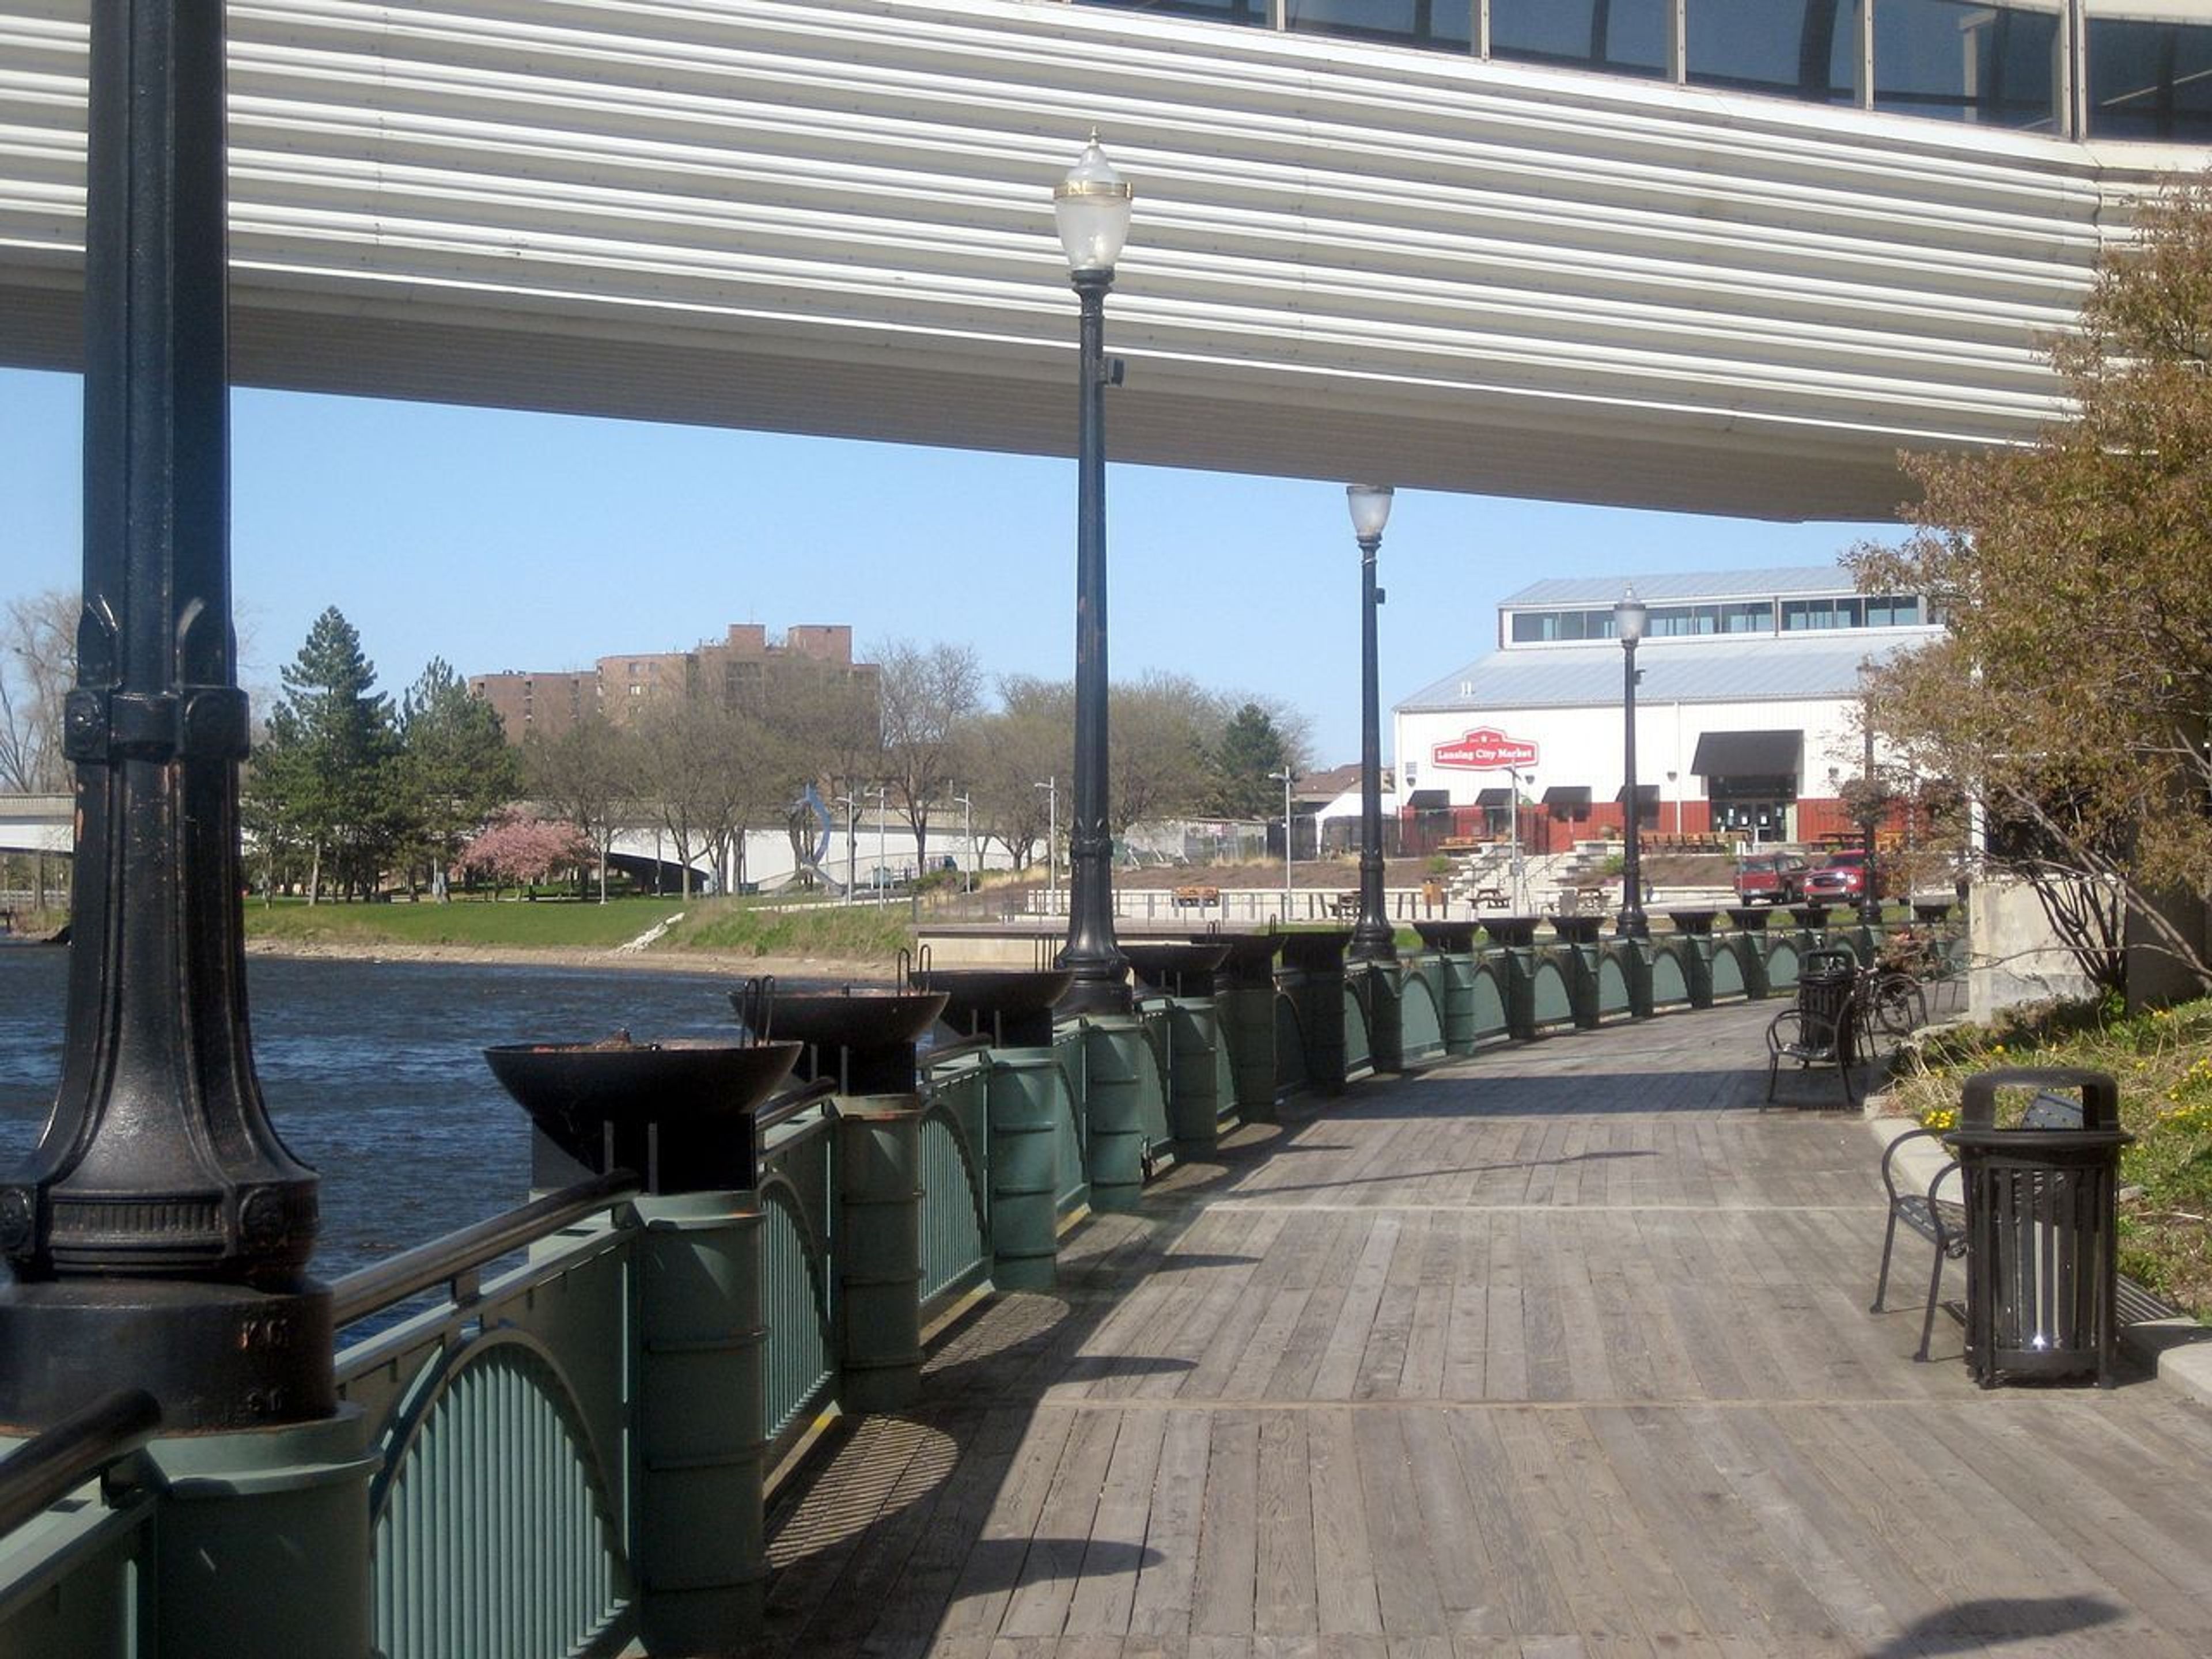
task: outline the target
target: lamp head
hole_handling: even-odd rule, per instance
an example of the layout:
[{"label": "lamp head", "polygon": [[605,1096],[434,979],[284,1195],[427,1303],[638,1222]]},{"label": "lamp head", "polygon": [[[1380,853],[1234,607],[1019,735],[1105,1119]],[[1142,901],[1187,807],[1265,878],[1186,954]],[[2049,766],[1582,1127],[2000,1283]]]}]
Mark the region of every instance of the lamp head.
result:
[{"label": "lamp head", "polygon": [[1644,636],[1649,610],[1635,595],[1632,586],[1613,608],[1616,636],[1625,647],[1632,646]]},{"label": "lamp head", "polygon": [[1381,537],[1387,524],[1395,492],[1394,486],[1354,483],[1346,486],[1346,496],[1356,538],[1362,541]]},{"label": "lamp head", "polygon": [[1127,237],[1132,210],[1132,186],[1107,161],[1095,131],[1078,161],[1053,190],[1056,228],[1072,272],[1111,272]]}]

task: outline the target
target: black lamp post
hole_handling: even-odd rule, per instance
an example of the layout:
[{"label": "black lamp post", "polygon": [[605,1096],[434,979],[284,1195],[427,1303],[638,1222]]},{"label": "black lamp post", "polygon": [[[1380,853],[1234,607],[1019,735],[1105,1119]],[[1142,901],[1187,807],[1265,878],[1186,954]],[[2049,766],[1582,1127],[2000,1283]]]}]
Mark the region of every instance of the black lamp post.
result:
[{"label": "black lamp post", "polygon": [[1625,812],[1624,902],[1617,921],[1616,936],[1625,938],[1647,938],[1650,927],[1644,909],[1640,860],[1640,799],[1636,754],[1636,690],[1638,676],[1635,663],[1637,648],[1644,630],[1649,611],[1631,588],[1614,606],[1615,634],[1624,650],[1625,784],[1623,793]]},{"label": "black lamp post", "polygon": [[76,770],[77,872],[59,1093],[37,1148],[0,1183],[0,1242],[14,1278],[0,1292],[0,1422],[36,1426],[125,1380],[154,1393],[172,1430],[222,1430],[302,1422],[334,1410],[330,1297],[304,1276],[317,1228],[317,1178],[288,1152],[268,1121],[254,1071],[246,1020],[237,772],[248,745],[248,703],[238,687],[229,582],[223,7],[121,0],[92,8],[86,306],[84,556],[77,679],[65,708],[65,750]]},{"label": "black lamp post", "polygon": [[1073,983],[1059,1007],[1071,1013],[1126,1012],[1132,1006],[1125,963],[1115,939],[1109,810],[1108,657],[1103,424],[1105,388],[1120,379],[1120,363],[1109,363],[1103,353],[1103,303],[1130,222],[1132,188],[1109,164],[1094,133],[1078,161],[1054,191],[1054,216],[1080,307],[1074,770],[1070,829],[1070,929],[1058,963],[1073,973]]},{"label": "black lamp post", "polygon": [[1381,837],[1379,703],[1376,609],[1383,597],[1376,580],[1379,547],[1393,501],[1393,486],[1352,483],[1346,487],[1347,500],[1362,562],[1362,823],[1359,915],[1350,941],[1349,956],[1352,960],[1389,961],[1396,959],[1393,930],[1384,913],[1383,862]]},{"label": "black lamp post", "polygon": [[1863,702],[1862,714],[1864,750],[1862,777],[1863,801],[1863,881],[1859,910],[1860,921],[1869,928],[1881,926],[1881,917],[1876,848],[1876,827],[1879,811],[1875,786],[1875,737],[1870,710]]}]

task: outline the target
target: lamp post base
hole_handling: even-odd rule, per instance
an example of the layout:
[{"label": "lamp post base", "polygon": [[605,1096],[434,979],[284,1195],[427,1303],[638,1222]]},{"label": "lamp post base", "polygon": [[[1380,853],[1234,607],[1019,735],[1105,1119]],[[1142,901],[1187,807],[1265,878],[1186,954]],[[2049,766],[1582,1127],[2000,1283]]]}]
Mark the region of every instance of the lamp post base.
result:
[{"label": "lamp post base", "polygon": [[328,1290],[310,1281],[273,1291],[231,1284],[87,1277],[0,1285],[0,1424],[21,1428],[43,1427],[125,1381],[153,1395],[162,1407],[164,1433],[255,1429],[326,1418],[337,1408],[331,1360],[334,1337]]}]

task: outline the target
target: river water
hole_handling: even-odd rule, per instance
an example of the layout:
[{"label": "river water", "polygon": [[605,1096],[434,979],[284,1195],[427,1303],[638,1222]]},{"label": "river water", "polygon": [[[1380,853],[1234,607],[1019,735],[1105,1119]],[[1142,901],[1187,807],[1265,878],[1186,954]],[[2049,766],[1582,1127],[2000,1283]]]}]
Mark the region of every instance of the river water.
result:
[{"label": "river water", "polygon": [[[726,994],[740,981],[732,975],[524,966],[311,960],[251,957],[247,980],[257,1066],[270,1119],[293,1154],[319,1170],[322,1224],[313,1272],[326,1279],[519,1203],[527,1195],[530,1144],[528,1121],[490,1076],[480,1050],[496,1043],[593,1041],[624,1027],[640,1042],[680,1036],[735,1036],[735,1019]],[[35,1145],[59,1079],[67,951],[52,946],[0,945],[0,1168],[9,1167]]]}]

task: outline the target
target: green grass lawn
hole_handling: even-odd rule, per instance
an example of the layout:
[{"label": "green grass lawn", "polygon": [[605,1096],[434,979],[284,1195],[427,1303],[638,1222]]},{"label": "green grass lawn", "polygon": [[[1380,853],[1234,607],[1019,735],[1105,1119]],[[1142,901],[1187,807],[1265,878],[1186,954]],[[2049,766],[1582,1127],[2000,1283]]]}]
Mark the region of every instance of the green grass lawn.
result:
[{"label": "green grass lawn", "polygon": [[2212,1000],[2131,1015],[2075,1007],[1993,1028],[1971,1028],[1936,1036],[1924,1050],[1922,1070],[1898,1079],[1894,1091],[1909,1111],[1931,1127],[1952,1126],[1966,1077],[1996,1066],[2076,1066],[2109,1073],[2119,1082],[2123,1125],[2137,1137],[2121,1156],[2120,1268],[2208,1322],[2212,1322]]},{"label": "green grass lawn", "polygon": [[611,948],[637,937],[684,908],[681,900],[662,898],[624,898],[605,904],[565,898],[488,901],[471,897],[442,904],[428,902],[352,903],[247,901],[245,915],[248,938],[319,945],[372,946],[380,943],[514,948]]},{"label": "green grass lawn", "polygon": [[912,945],[912,922],[908,905],[902,902],[884,906],[821,903],[786,908],[766,908],[741,900],[715,900],[695,905],[684,921],[656,944],[656,950],[673,953],[690,949],[734,951],[760,956],[809,956],[891,965],[901,950]]}]

